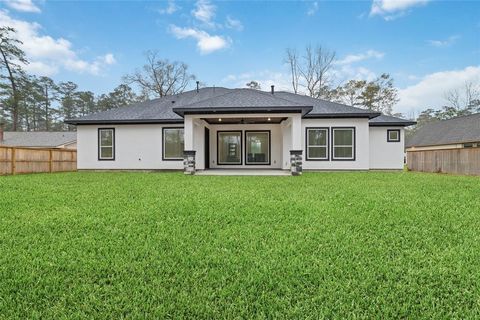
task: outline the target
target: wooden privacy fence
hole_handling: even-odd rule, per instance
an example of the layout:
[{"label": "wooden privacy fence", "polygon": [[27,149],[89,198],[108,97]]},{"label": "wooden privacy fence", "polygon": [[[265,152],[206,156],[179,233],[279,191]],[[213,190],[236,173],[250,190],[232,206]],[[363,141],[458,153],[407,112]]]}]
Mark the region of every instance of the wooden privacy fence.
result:
[{"label": "wooden privacy fence", "polygon": [[31,173],[45,173],[71,171],[76,171],[77,167],[77,151],[69,149],[34,148],[20,147],[10,147],[0,146],[0,175]]},{"label": "wooden privacy fence", "polygon": [[463,148],[459,149],[428,150],[414,151],[407,151],[407,165],[409,170],[416,171],[428,172],[447,173],[467,175],[480,175],[480,148]]}]

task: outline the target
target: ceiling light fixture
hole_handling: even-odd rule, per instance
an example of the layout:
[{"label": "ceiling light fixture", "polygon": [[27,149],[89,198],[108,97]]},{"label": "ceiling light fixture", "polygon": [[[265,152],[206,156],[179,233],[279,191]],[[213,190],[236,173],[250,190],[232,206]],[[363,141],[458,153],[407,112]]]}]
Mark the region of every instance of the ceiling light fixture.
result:
[{"label": "ceiling light fixture", "polygon": [[222,120],[223,119],[219,118],[218,121],[221,122]]},{"label": "ceiling light fixture", "polygon": [[269,116],[267,120],[270,121],[271,121],[271,118]]}]

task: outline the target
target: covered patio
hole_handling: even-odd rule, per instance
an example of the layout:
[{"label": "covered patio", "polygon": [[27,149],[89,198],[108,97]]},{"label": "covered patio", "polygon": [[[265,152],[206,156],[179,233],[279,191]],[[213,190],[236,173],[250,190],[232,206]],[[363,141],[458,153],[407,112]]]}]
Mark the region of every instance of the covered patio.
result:
[{"label": "covered patio", "polygon": [[[184,114],[184,142],[185,156],[184,161],[185,173],[192,174],[197,171],[201,174],[208,174],[217,175],[230,173],[236,175],[249,175],[255,173],[265,175],[284,175],[286,170],[290,171],[295,160],[301,163],[301,151],[302,147],[301,138],[301,112],[288,110],[287,112],[251,113],[206,113]],[[295,158],[292,160],[292,150]]]}]

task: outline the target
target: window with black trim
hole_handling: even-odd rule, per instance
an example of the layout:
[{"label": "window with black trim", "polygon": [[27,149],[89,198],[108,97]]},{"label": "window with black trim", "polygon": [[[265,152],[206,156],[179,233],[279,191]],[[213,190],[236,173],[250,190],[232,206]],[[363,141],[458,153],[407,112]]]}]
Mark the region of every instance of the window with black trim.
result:
[{"label": "window with black trim", "polygon": [[98,128],[98,160],[115,160],[115,128]]},{"label": "window with black trim", "polygon": [[245,161],[246,165],[270,165],[270,131],[245,131],[246,157]]},{"label": "window with black trim", "polygon": [[306,128],[306,160],[329,160],[329,128]]},{"label": "window with black trim", "polygon": [[387,142],[400,142],[400,131],[399,129],[396,129],[392,130],[387,130]]},{"label": "window with black trim", "polygon": [[339,127],[335,128],[332,128],[332,160],[355,160],[355,128],[351,127]]},{"label": "window with black trim", "polygon": [[163,151],[162,155],[164,160],[183,160],[184,146],[184,128],[163,128]]},{"label": "window with black trim", "polygon": [[217,163],[220,165],[242,165],[242,131],[217,131]]}]

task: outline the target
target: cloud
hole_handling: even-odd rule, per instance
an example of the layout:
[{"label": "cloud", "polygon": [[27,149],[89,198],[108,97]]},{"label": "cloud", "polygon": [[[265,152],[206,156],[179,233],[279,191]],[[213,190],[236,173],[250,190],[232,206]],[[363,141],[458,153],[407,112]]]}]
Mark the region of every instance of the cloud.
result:
[{"label": "cloud", "polygon": [[229,16],[227,16],[225,26],[230,29],[234,29],[238,31],[242,31],[243,29],[243,25],[240,20],[235,19]]},{"label": "cloud", "polygon": [[208,25],[213,25],[212,20],[215,16],[216,7],[207,0],[199,0],[196,2],[196,6],[194,10],[192,10],[192,14],[195,18],[204,23]]},{"label": "cloud", "polygon": [[221,37],[223,36],[211,35],[204,31],[191,28],[184,28],[173,25],[171,25],[170,30],[175,37],[179,39],[190,38],[194,38],[197,42],[197,47],[201,54],[208,54],[221,49],[228,47],[231,42],[230,38]]},{"label": "cloud", "polygon": [[336,61],[335,63],[339,65],[345,65],[354,63],[374,58],[375,59],[379,59],[383,58],[384,54],[385,53],[374,50],[369,50],[364,53],[354,54],[350,54],[346,56],[342,59]]},{"label": "cloud", "polygon": [[275,85],[275,90],[280,91],[292,91],[290,76],[287,72],[281,72],[269,70],[246,72],[237,75],[235,74],[230,74],[225,77],[221,80],[221,83],[229,87],[239,88],[246,87],[246,83],[252,81],[257,81],[260,85],[262,90],[270,91],[270,85]]},{"label": "cloud", "polygon": [[180,9],[180,7],[176,5],[175,1],[171,0],[169,0],[168,3],[167,7],[163,9],[158,10],[159,13],[162,14],[166,14],[170,15],[174,13],[178,10]]},{"label": "cloud", "polygon": [[32,0],[9,0],[4,3],[8,6],[8,7],[14,10],[24,12],[36,13],[40,13],[41,12],[40,8],[33,3]]},{"label": "cloud", "polygon": [[465,82],[476,82],[480,81],[480,65],[478,66],[469,66],[463,69],[437,72],[423,76],[418,83],[399,90],[399,95],[400,101],[395,107],[396,111],[401,112],[405,114],[414,111],[418,112],[428,107],[439,108],[446,104],[445,93],[451,90],[464,88]]},{"label": "cloud", "polygon": [[374,16],[376,15],[383,16],[385,20],[389,21],[397,18],[403,16],[408,9],[413,7],[427,4],[431,0],[373,0],[370,12],[370,16]]},{"label": "cloud", "polygon": [[429,40],[426,42],[433,46],[438,47],[446,47],[450,46],[456,42],[460,37],[457,35],[453,35],[455,36],[451,36],[444,40]]},{"label": "cloud", "polygon": [[307,11],[307,15],[311,16],[315,14],[318,10],[319,6],[318,1],[316,1],[312,2],[309,6],[309,7]]},{"label": "cloud", "polygon": [[86,61],[81,59],[73,49],[71,42],[63,38],[54,38],[50,36],[39,34],[42,28],[41,25],[35,22],[29,22],[15,19],[10,17],[6,11],[0,9],[0,25],[7,25],[12,27],[17,31],[16,37],[24,43],[20,46],[25,52],[30,63],[25,68],[29,71],[41,75],[52,75],[58,72],[60,68],[81,73],[88,73],[98,75],[104,66],[113,64],[115,61],[113,54],[109,53],[102,57],[98,57],[92,61]]}]

